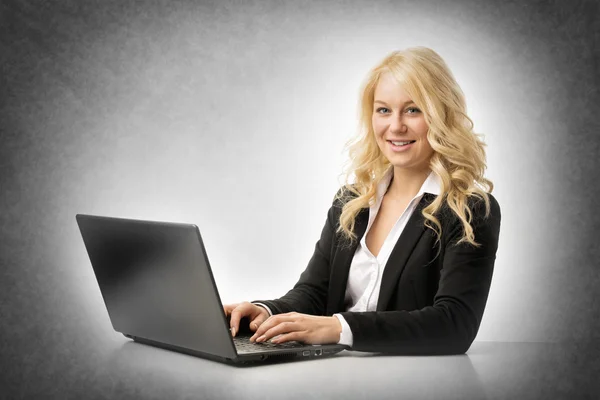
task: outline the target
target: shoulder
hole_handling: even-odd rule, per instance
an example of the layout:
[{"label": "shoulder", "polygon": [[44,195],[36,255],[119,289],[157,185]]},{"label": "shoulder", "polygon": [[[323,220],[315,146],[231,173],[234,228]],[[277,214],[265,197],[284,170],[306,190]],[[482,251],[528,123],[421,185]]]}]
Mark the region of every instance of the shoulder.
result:
[{"label": "shoulder", "polygon": [[486,193],[489,205],[489,212],[488,212],[485,200],[481,198],[475,198],[471,200],[471,204],[468,205],[473,214],[473,220],[476,222],[480,220],[500,220],[501,216],[501,211],[500,206],[496,198],[490,193]]},{"label": "shoulder", "polygon": [[499,219],[501,215],[500,205],[495,197],[490,193],[485,193],[489,204],[489,213],[488,211],[488,207],[484,198],[477,196],[472,196],[468,197],[467,201],[467,205],[472,214],[473,222],[476,222],[488,219]]},{"label": "shoulder", "polygon": [[[488,207],[486,203],[486,199],[477,195],[469,196],[466,201],[466,204],[472,216],[472,222],[475,223],[490,219],[500,219],[501,215],[501,208],[496,198],[490,193],[485,193],[489,204],[489,213],[488,211]],[[452,210],[445,201],[440,210],[440,217],[448,222],[457,222],[458,218],[453,210]]]},{"label": "shoulder", "polygon": [[359,195],[355,188],[355,184],[350,184],[348,185],[344,185],[339,188],[334,196],[332,200],[332,206],[338,208],[342,208],[346,203],[359,196]]},{"label": "shoulder", "polygon": [[[473,230],[475,241],[479,243],[484,243],[486,248],[495,249],[499,239],[501,220],[501,211],[500,206],[496,198],[488,192],[486,195],[489,205],[489,212],[484,198],[477,196],[469,196],[467,200],[467,206],[471,214],[471,216],[469,224]],[[465,228],[460,218],[449,208],[447,204],[443,205],[441,214],[442,234],[446,243],[454,243],[463,238]]]}]

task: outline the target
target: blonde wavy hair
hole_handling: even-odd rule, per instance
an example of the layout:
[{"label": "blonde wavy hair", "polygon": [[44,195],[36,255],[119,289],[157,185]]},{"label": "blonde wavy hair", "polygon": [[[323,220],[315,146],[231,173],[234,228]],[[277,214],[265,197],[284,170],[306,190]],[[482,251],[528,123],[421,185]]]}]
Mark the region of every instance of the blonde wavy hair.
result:
[{"label": "blonde wavy hair", "polygon": [[[415,47],[392,52],[370,71],[361,89],[358,134],[344,145],[349,153],[349,163],[345,171],[345,182],[333,201],[340,200],[343,206],[336,232],[351,243],[357,238],[354,231],[355,218],[362,208],[368,207],[375,200],[377,186],[392,165],[382,153],[376,141],[372,120],[375,89],[382,74],[388,71],[398,80],[407,94],[423,113],[428,129],[427,138],[434,152],[430,161],[430,168],[441,180],[441,192],[434,201],[422,210],[426,226],[434,231],[437,236],[436,243],[440,242],[442,231],[441,223],[436,216],[445,203],[461,221],[463,228],[463,235],[458,243],[467,242],[477,247],[481,245],[475,241],[472,225],[472,214],[468,206],[468,198],[472,196],[485,200],[486,218],[490,212],[488,193],[493,191],[493,183],[484,177],[486,162],[485,144],[481,134],[473,132],[473,122],[466,113],[465,96],[444,60],[432,49],[424,47]],[[351,185],[349,178],[354,173],[355,181]]]}]

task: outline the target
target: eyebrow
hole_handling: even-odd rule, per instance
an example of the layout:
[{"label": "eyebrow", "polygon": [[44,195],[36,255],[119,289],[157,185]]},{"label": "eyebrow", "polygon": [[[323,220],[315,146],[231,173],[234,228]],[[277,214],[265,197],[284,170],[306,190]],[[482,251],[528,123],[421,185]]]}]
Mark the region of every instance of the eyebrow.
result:
[{"label": "eyebrow", "polygon": [[[375,100],[374,103],[378,103],[382,104],[387,105],[387,103],[383,101],[379,100]],[[403,105],[407,105],[415,102],[411,100],[406,101]]]}]

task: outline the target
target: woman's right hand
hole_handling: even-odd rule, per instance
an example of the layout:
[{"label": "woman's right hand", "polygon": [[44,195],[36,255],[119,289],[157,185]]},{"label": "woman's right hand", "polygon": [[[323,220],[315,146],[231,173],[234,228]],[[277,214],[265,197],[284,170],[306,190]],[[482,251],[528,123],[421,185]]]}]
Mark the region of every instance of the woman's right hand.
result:
[{"label": "woman's right hand", "polygon": [[239,331],[239,326],[241,318],[246,317],[248,318],[251,331],[255,332],[264,321],[270,317],[269,312],[263,307],[247,302],[224,305],[224,311],[226,316],[231,315],[230,321],[230,325],[232,336],[235,336]]}]

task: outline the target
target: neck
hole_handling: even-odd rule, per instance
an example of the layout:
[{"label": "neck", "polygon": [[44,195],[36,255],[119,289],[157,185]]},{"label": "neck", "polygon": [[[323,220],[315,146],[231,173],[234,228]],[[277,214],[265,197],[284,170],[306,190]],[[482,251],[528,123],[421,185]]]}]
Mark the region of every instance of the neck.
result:
[{"label": "neck", "polygon": [[394,166],[393,176],[387,191],[386,196],[391,199],[401,199],[412,198],[416,195],[430,173],[429,167],[417,170],[413,169],[401,169]]}]

